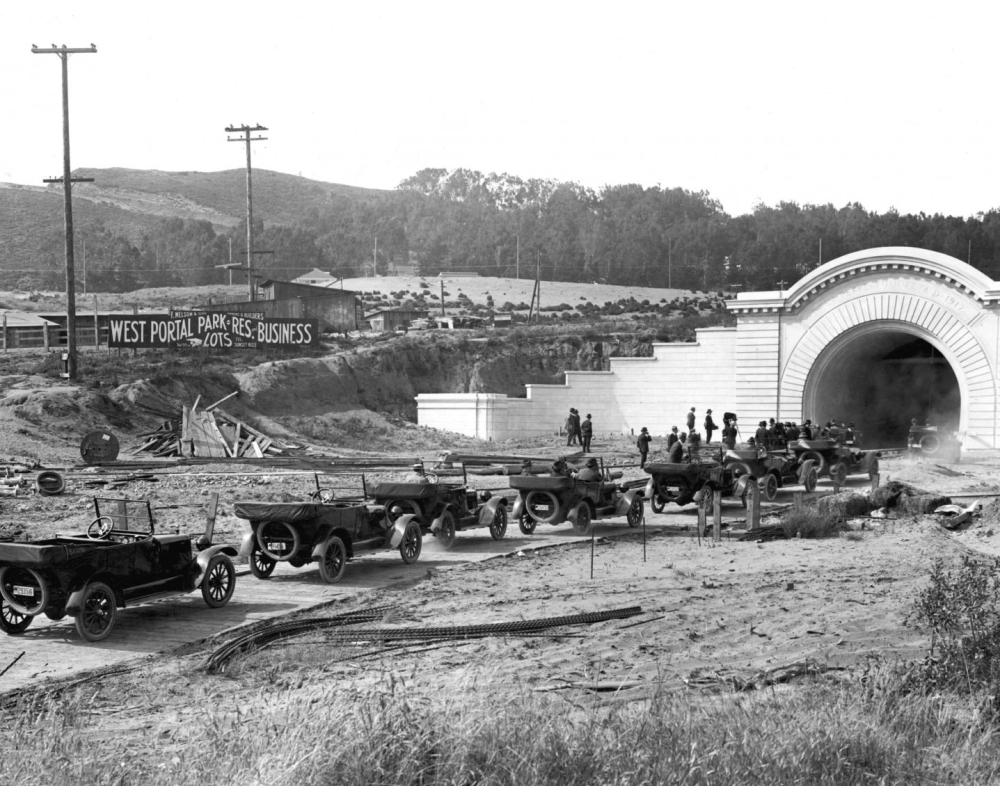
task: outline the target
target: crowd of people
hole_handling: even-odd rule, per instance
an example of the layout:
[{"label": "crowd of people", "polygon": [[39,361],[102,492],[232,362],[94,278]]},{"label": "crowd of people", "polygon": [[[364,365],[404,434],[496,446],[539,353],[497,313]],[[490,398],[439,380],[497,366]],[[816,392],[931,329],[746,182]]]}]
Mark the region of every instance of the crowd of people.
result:
[{"label": "crowd of people", "polygon": [[[708,409],[701,422],[702,435],[698,429],[698,416],[696,407],[691,407],[686,416],[686,429],[680,432],[677,425],[672,427],[666,438],[667,461],[671,463],[685,462],[704,445],[719,443],[727,449],[734,449],[740,435],[736,414],[729,412],[723,414],[721,431],[714,418],[712,409]],[[746,439],[747,446],[771,449],[785,449],[790,441],[829,438],[844,444],[857,446],[860,438],[852,424],[831,419],[826,425],[815,424],[808,419],[800,425],[796,422],[782,422],[771,419],[760,421],[753,434]],[[582,419],[577,409],[571,407],[564,426],[568,446],[580,446],[583,452],[590,453],[593,435],[593,421],[590,412]],[[652,439],[647,427],[642,427],[635,443],[640,456],[640,466],[644,467],[649,456]]]}]

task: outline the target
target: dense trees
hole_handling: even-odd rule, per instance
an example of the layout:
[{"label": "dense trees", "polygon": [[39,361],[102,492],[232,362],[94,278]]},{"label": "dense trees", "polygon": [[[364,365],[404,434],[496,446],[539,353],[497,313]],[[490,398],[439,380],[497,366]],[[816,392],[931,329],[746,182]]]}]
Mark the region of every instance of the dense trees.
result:
[{"label": "dense trees", "polygon": [[[254,258],[260,274],[287,280],[316,267],[346,276],[370,270],[373,260],[381,273],[392,265],[412,264],[430,271],[472,266],[487,274],[534,276],[536,268],[545,280],[599,281],[713,290],[775,288],[795,282],[822,261],[874,246],[905,245],[928,248],[966,260],[992,277],[1000,277],[1000,208],[967,219],[925,214],[873,213],[854,203],[841,208],[783,203],[755,208],[752,213],[731,218],[709,194],[682,189],[625,185],[592,189],[577,184],[429,167],[404,180],[396,192],[315,195],[315,202],[294,226],[255,221],[255,250],[273,251]],[[145,227],[138,241],[95,220],[78,228],[78,241],[85,241],[87,289],[104,290],[219,282],[223,275],[215,265],[244,260],[245,234],[242,226],[220,231],[204,220],[161,219]],[[61,235],[54,222],[51,234],[39,237],[37,263],[48,265],[29,273],[0,272],[9,289],[29,282],[40,288],[61,288],[63,279]]]}]

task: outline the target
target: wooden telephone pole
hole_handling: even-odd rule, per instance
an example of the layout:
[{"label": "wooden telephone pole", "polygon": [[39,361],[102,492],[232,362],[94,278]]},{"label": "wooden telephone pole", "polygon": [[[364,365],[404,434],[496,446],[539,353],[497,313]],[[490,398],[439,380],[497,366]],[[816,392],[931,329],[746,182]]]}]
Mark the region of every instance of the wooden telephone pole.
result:
[{"label": "wooden telephone pole", "polygon": [[96,45],[80,48],[71,48],[64,45],[58,46],[54,44],[49,48],[42,48],[32,45],[32,54],[55,54],[60,57],[62,69],[63,152],[63,178],[46,179],[45,182],[63,182],[64,192],[65,246],[67,307],[67,352],[66,377],[73,382],[77,377],[75,277],[71,186],[74,181],[93,180],[91,179],[71,179],[69,121],[68,82],[68,56],[72,54],[97,52]]},{"label": "wooden telephone pole", "polygon": [[252,133],[269,130],[265,127],[257,124],[253,126],[246,125],[229,126],[225,129],[227,133],[242,133],[240,137],[228,137],[227,141],[245,142],[246,151],[246,223],[247,251],[246,264],[248,276],[248,296],[250,301],[256,301],[256,286],[254,282],[253,259],[252,195],[251,141],[259,141],[266,140],[266,137],[258,136],[251,136]]}]

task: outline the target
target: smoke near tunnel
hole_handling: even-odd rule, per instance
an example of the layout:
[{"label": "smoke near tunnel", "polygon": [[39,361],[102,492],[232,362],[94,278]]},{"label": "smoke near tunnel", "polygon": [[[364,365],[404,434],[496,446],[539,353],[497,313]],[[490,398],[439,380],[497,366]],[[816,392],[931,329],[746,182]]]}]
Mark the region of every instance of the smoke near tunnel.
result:
[{"label": "smoke near tunnel", "polygon": [[840,342],[834,342],[815,364],[809,380],[815,383],[810,398],[814,422],[825,423],[831,419],[853,422],[863,435],[862,445],[866,447],[904,447],[912,418],[946,429],[955,430],[959,427],[961,401],[958,381],[949,363],[935,346],[926,340],[909,332],[883,329],[869,331]]}]

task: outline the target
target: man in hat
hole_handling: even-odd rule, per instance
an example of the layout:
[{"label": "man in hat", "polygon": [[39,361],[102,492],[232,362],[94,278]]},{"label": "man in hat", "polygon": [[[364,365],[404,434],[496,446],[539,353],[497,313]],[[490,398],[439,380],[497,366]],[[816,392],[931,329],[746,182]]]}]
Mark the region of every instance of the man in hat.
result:
[{"label": "man in hat", "polygon": [[646,427],[642,427],[641,432],[637,440],[637,447],[641,456],[640,468],[645,465],[648,455],[651,438]]},{"label": "man in hat", "polygon": [[592,452],[590,448],[593,432],[593,426],[590,412],[588,414],[581,424],[582,448],[583,452],[587,453]]},{"label": "man in hat", "polygon": [[598,462],[596,458],[589,458],[584,467],[577,472],[575,476],[578,480],[594,482],[599,481],[601,477],[598,467]]},{"label": "man in hat", "polygon": [[712,410],[708,409],[707,413],[704,420],[705,438],[705,443],[707,444],[711,443],[713,431],[718,428],[712,417]]},{"label": "man in hat", "polygon": [[696,417],[695,413],[696,411],[695,407],[691,407],[691,408],[687,415],[687,425],[689,436],[695,429]]}]

